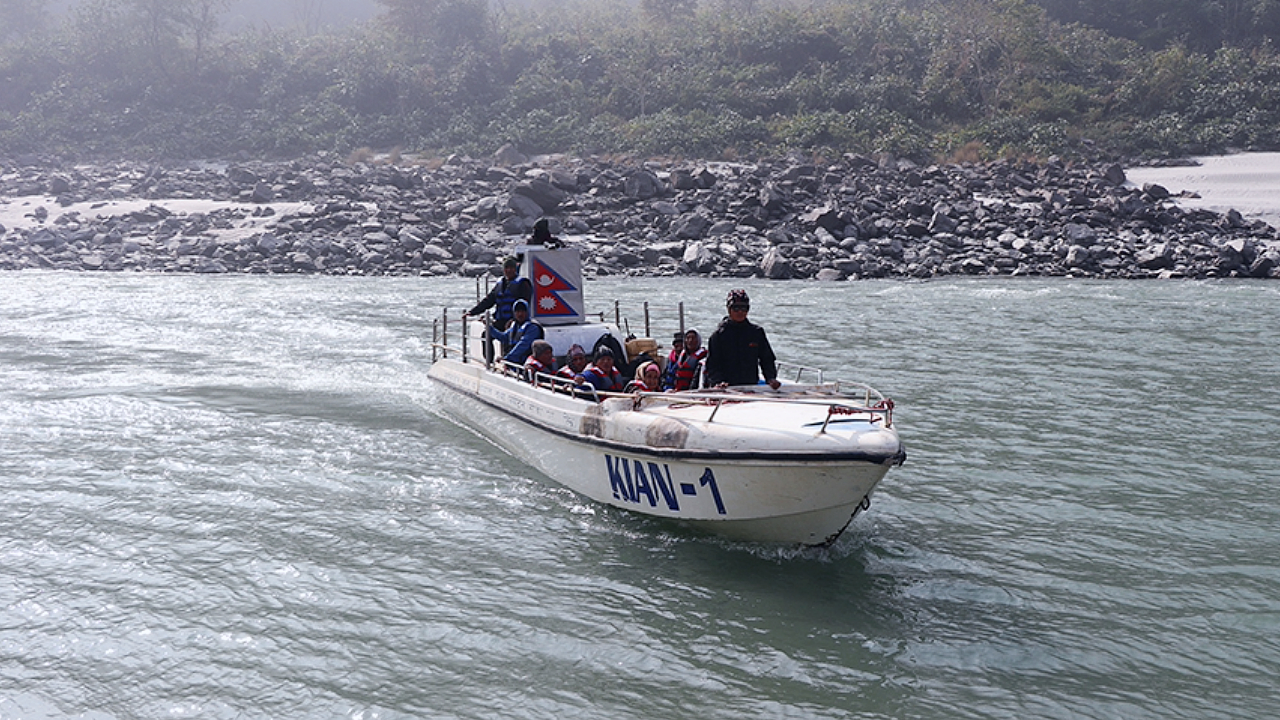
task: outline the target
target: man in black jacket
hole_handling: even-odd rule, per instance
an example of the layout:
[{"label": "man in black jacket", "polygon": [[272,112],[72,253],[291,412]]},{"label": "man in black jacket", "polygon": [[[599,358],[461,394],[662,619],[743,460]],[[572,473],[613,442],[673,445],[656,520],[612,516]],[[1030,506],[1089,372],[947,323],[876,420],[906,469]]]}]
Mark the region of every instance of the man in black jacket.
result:
[{"label": "man in black jacket", "polygon": [[746,290],[736,289],[729,292],[726,305],[729,312],[708,340],[708,355],[705,367],[708,386],[757,385],[761,371],[767,384],[776,391],[780,385],[777,379],[776,358],[770,346],[763,328],[750,322],[747,317],[751,305]]}]

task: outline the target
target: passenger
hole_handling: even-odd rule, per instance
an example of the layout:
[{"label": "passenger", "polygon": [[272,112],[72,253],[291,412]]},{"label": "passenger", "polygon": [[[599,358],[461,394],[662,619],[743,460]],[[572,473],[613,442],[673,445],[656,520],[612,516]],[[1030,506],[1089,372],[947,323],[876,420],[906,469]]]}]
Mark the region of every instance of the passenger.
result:
[{"label": "passenger", "polygon": [[777,379],[776,357],[770,346],[764,330],[747,319],[750,307],[749,298],[745,290],[736,289],[729,292],[726,304],[728,314],[708,340],[708,355],[705,365],[706,381],[709,386],[724,387],[730,385],[754,385],[758,383],[761,371],[767,384],[775,390],[781,385]]},{"label": "passenger", "polygon": [[532,384],[539,384],[538,374],[548,375],[552,374],[554,369],[554,352],[550,343],[540,339],[532,342],[530,357],[524,363],[525,378]]},{"label": "passenger", "polygon": [[648,361],[639,365],[636,370],[634,379],[625,387],[625,392],[659,392],[661,371],[655,362]]},{"label": "passenger", "polygon": [[568,350],[566,364],[555,372],[557,376],[572,380],[576,383],[580,384],[584,382],[583,375],[582,375],[588,364],[588,359],[585,350],[579,344],[574,344]]},{"label": "passenger", "polygon": [[684,337],[684,333],[675,332],[672,342],[672,349],[667,359],[666,367],[663,372],[661,385],[664,390],[670,390],[675,389],[675,372],[676,364],[683,350]]},{"label": "passenger", "polygon": [[486,329],[486,339],[483,345],[486,361],[492,362],[493,351],[490,339],[496,337],[495,331],[505,331],[514,318],[513,306],[517,300],[532,301],[532,284],[528,279],[519,276],[519,261],[514,257],[507,257],[503,263],[503,277],[480,302],[463,314],[464,322],[468,316],[476,316],[491,308],[495,310],[491,326]]},{"label": "passenger", "polygon": [[594,363],[584,369],[583,376],[586,381],[598,391],[619,392],[624,391],[625,385],[619,372],[615,367],[615,358],[612,352],[607,348],[602,348],[597,352]]},{"label": "passenger", "polygon": [[541,218],[534,224],[532,236],[529,242],[530,245],[540,245],[550,249],[561,248],[563,244],[558,237],[553,236],[550,231],[549,221],[545,218]]},{"label": "passenger", "polygon": [[526,300],[521,299],[513,302],[513,321],[509,329],[505,331],[495,331],[491,334],[512,349],[502,358],[505,362],[521,366],[532,352],[533,342],[544,338],[544,330],[537,322],[529,319],[529,306]]},{"label": "passenger", "polygon": [[674,380],[672,389],[679,391],[693,389],[699,365],[704,361],[708,353],[706,348],[702,347],[700,335],[696,329],[690,329],[685,332],[682,355],[673,363],[674,369],[673,374]]}]

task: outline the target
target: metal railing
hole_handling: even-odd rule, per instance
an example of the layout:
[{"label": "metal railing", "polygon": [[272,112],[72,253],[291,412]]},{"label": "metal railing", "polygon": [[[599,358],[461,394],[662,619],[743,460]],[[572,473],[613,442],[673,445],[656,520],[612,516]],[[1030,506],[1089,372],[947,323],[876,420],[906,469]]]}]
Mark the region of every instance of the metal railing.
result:
[{"label": "metal railing", "polygon": [[706,405],[712,409],[705,422],[713,422],[721,407],[727,404],[754,403],[825,406],[828,412],[819,432],[825,432],[833,417],[843,415],[867,415],[870,422],[876,422],[878,418],[883,420],[886,427],[891,427],[894,403],[870,387],[862,386],[862,398],[833,387],[823,393],[799,394],[775,391],[761,392],[728,389],[724,390],[665,392],[638,392],[627,394],[604,394],[635,398],[635,408],[639,409],[646,400],[677,406]]}]

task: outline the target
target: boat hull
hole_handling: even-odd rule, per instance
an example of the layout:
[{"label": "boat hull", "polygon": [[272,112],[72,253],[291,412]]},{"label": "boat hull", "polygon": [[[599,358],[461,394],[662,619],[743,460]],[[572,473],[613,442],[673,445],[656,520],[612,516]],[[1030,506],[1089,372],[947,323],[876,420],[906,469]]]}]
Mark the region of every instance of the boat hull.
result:
[{"label": "boat hull", "polygon": [[[598,502],[647,515],[672,519],[699,529],[740,540],[818,545],[832,542],[867,503],[875,486],[904,455],[896,431],[869,426],[855,445],[816,448],[808,435],[789,443],[772,441],[772,436],[736,433],[733,423],[655,415],[635,410],[626,397],[597,404],[539,388],[485,370],[482,365],[443,358],[429,372],[442,390],[439,407],[449,417],[472,429],[559,483]],[[807,430],[829,445],[829,436]],[[714,447],[707,438],[722,441]]]}]

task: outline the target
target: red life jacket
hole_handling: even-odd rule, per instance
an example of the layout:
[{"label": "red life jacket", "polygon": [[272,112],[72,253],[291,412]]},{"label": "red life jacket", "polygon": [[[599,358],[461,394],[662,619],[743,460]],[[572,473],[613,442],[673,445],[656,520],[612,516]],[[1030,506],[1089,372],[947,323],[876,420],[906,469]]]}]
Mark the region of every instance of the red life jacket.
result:
[{"label": "red life jacket", "polygon": [[531,355],[525,362],[524,366],[527,379],[532,383],[537,383],[537,374],[541,373],[546,374],[550,374],[550,368],[546,365],[542,363]]},{"label": "red life jacket", "polygon": [[692,387],[698,363],[708,355],[705,347],[701,347],[692,354],[684,351],[676,362],[675,370],[674,389],[679,390],[686,390]]}]

